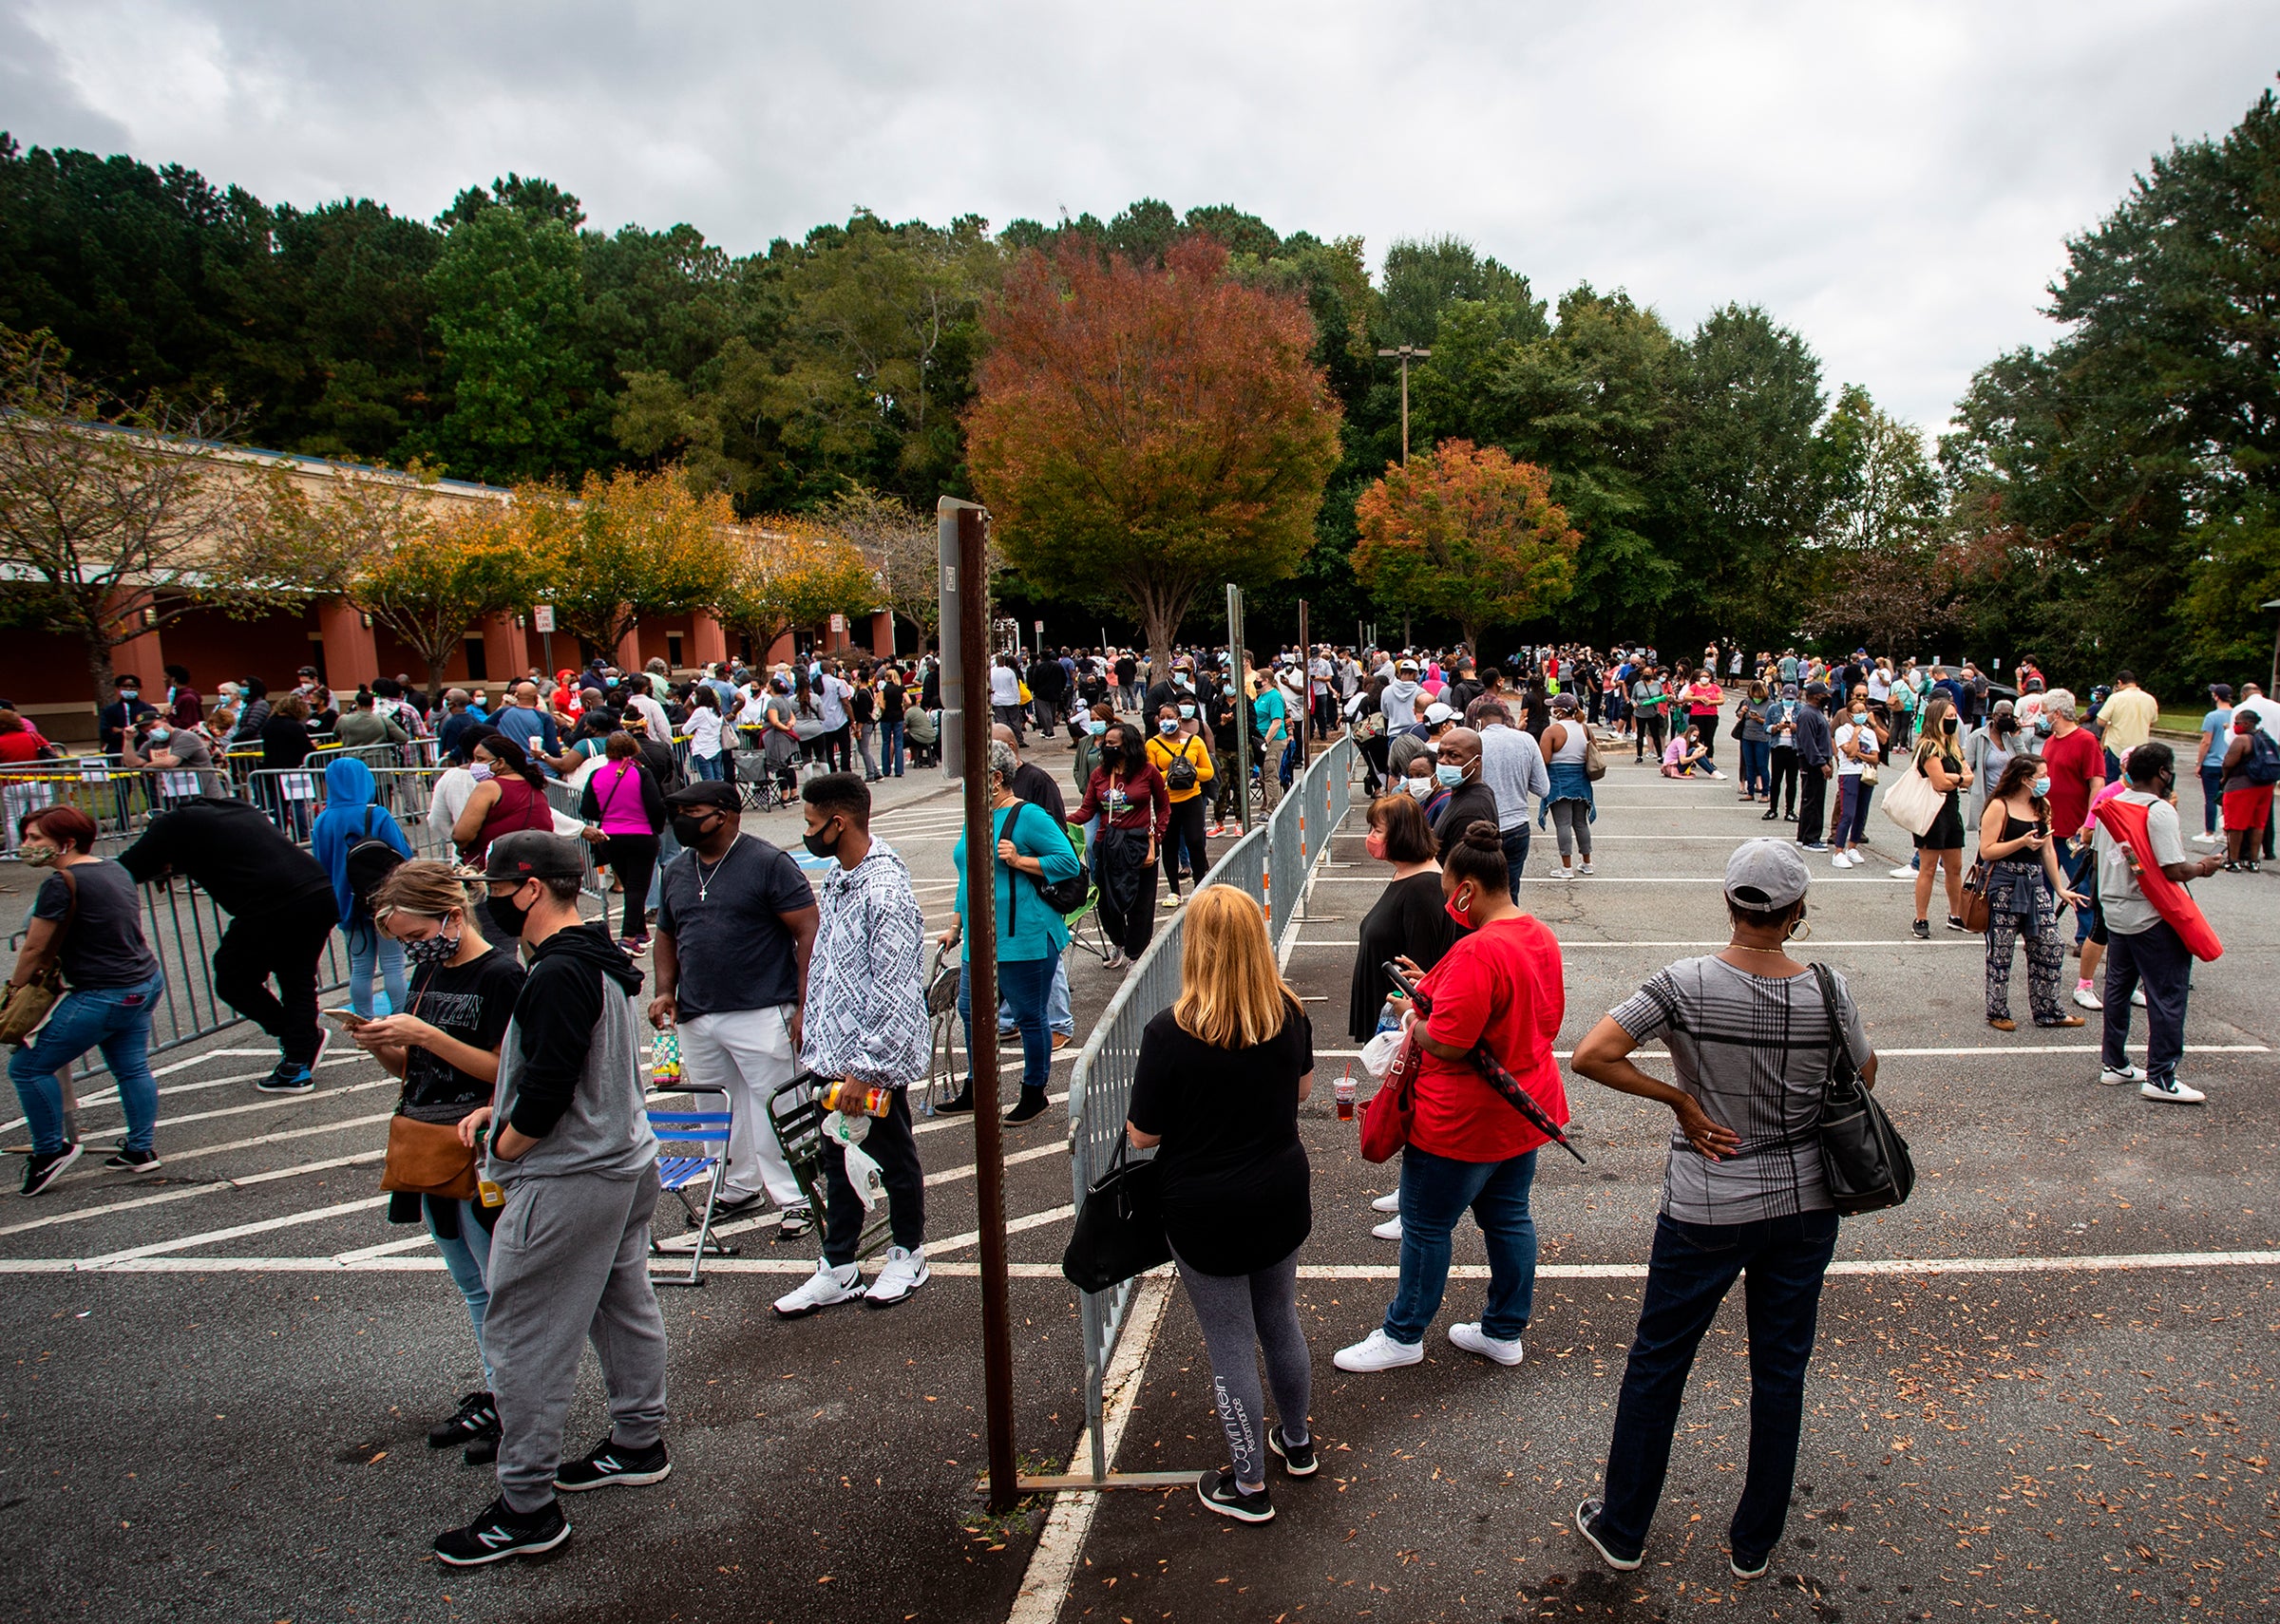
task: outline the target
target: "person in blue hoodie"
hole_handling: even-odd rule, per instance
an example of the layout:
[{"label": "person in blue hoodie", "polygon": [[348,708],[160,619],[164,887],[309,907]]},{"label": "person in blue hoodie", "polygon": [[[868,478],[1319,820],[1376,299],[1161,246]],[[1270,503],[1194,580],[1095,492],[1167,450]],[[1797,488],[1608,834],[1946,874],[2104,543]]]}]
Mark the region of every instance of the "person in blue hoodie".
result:
[{"label": "person in blue hoodie", "polygon": [[390,811],[376,803],[377,783],[368,765],[350,754],[337,757],[326,767],[326,806],[313,825],[310,850],[330,878],[350,960],[349,997],[354,1013],[368,1019],[374,1014],[373,983],[376,970],[386,990],[390,1013],[403,1011],[408,1001],[403,944],[378,930],[369,911],[354,895],[349,873],[348,855],[367,839],[383,841],[407,859],[414,855],[410,843]]}]

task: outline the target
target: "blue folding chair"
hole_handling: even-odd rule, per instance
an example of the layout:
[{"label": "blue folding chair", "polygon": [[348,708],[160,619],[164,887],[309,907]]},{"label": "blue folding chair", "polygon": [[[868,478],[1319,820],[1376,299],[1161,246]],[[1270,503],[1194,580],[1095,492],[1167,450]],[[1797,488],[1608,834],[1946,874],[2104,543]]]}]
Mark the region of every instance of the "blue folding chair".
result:
[{"label": "blue folding chair", "polygon": [[[662,1189],[676,1195],[696,1229],[690,1275],[685,1279],[664,1277],[657,1284],[694,1287],[702,1285],[701,1262],[708,1250],[716,1256],[732,1256],[737,1249],[710,1238],[720,1185],[720,1173],[732,1123],[732,1109],[725,1108],[717,1112],[649,1110],[646,1117],[661,1147],[657,1164]],[[687,1193],[688,1188],[708,1175],[711,1179],[701,1218]],[[725,1090],[717,1086],[683,1084],[674,1092],[715,1095],[728,1106]],[[663,1252],[653,1234],[652,1255]]]}]

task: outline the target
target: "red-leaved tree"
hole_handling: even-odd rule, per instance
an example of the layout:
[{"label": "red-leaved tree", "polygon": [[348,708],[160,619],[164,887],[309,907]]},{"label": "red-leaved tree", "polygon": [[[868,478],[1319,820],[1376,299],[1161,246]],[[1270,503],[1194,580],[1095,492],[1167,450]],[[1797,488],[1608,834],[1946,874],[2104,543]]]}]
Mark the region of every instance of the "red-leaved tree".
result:
[{"label": "red-leaved tree", "polygon": [[1225,278],[1226,250],[1200,236],[1174,245],[1158,272],[1073,247],[1051,258],[1032,251],[1016,265],[988,324],[991,344],[965,423],[969,466],[1009,565],[1051,593],[1130,607],[1162,670],[1193,595],[1210,582],[1258,583],[1289,576],[1311,545],[1321,490],[1340,459],[1339,408],[1320,371],[1308,360],[1315,330],[1302,301]]},{"label": "red-leaved tree", "polygon": [[1356,509],[1359,539],[1352,559],[1357,577],[1375,598],[1396,610],[1454,620],[1477,657],[1480,633],[1492,625],[1522,623],[1564,602],[1573,590],[1574,559],[1581,539],[1561,505],[1550,500],[1548,474],[1533,464],[1515,461],[1501,449],[1451,439],[1407,465],[1394,465],[1360,497]]}]

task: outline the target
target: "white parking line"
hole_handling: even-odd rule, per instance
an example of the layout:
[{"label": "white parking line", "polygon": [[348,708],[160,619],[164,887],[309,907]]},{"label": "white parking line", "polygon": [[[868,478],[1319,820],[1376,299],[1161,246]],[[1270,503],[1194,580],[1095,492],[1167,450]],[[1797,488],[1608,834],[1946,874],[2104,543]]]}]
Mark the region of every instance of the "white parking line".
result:
[{"label": "white parking line", "polygon": [[[1010,1219],[1005,1227],[1009,1236],[1074,1218],[1074,1205],[1063,1206]],[[963,1233],[940,1241],[928,1241],[926,1250],[930,1258],[938,1252],[949,1252],[978,1244],[981,1233],[978,1230]]]},{"label": "white parking line", "polygon": [[[60,1213],[0,1228],[0,1237],[125,1211],[162,1205],[228,1190],[241,1189],[283,1179],[380,1161],[386,1156],[384,1147],[231,1179],[225,1179],[148,1196]],[[370,1122],[388,1120],[382,1117],[359,1120]]]},{"label": "white parking line", "polygon": [[99,1255],[80,1261],[79,1267],[95,1269],[272,1231],[320,1221],[386,1205],[391,1198],[384,1194],[322,1208]]},{"label": "white parking line", "polygon": [[[160,1087],[156,1093],[163,1098],[258,1080],[271,1074],[268,1070]],[[80,1109],[86,1110],[101,1105],[119,1104],[116,1087],[108,1087],[80,1101]],[[349,1065],[370,1060],[370,1056],[356,1054],[319,1062],[322,1067]],[[24,1125],[26,1119],[19,1117],[0,1124],[0,1133]],[[273,1051],[216,1051],[220,1053],[272,1052]],[[164,1073],[154,1071],[154,1077]]]}]

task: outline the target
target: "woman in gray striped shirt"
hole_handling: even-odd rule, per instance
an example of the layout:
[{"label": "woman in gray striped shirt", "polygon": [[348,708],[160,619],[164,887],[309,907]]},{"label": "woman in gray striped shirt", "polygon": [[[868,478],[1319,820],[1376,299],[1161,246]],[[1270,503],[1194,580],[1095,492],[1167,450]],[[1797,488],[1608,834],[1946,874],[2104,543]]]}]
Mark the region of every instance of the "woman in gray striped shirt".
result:
[{"label": "woman in gray striped shirt", "polygon": [[[1731,1571],[1740,1579],[1760,1577],[1782,1532],[1795,1474],[1806,1371],[1815,1336],[1818,1298],[1836,1237],[1837,1217],[1826,1186],[1816,1131],[1822,1098],[1840,1043],[1870,1087],[1877,1063],[1842,979],[1790,956],[1785,944],[1803,922],[1810,872],[1793,842],[1762,839],[1742,844],[1727,863],[1725,892],[1732,939],[1721,954],[1675,962],[1598,1023],[1573,1054],[1575,1072],[1617,1090],[1669,1105],[1677,1118],[1638,1330],[1628,1356],[1601,1496],[1578,1506],[1577,1527],[1614,1569],[1636,1570],[1662,1485],[1686,1379],[1700,1341],[1736,1279],[1745,1274],[1752,1385],[1750,1448],[1745,1484],[1730,1526]],[[1676,1085],[1644,1073],[1628,1058],[1639,1044],[1660,1037],[1668,1046]]]}]

